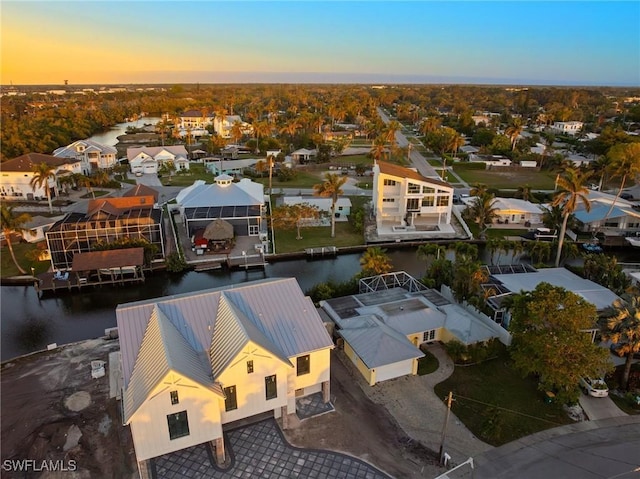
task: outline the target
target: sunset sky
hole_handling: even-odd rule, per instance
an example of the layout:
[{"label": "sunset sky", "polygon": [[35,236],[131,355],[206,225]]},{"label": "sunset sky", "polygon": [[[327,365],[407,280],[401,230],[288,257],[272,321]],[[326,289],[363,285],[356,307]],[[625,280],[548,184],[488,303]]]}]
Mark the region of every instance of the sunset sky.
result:
[{"label": "sunset sky", "polygon": [[191,2],[181,1],[109,2],[105,1],[41,2],[1,1],[1,84],[63,84],[65,78],[71,84],[260,82],[377,83],[489,83],[583,85],[640,85],[640,2],[539,2],[535,1],[487,2],[371,1],[279,2],[211,1]]}]

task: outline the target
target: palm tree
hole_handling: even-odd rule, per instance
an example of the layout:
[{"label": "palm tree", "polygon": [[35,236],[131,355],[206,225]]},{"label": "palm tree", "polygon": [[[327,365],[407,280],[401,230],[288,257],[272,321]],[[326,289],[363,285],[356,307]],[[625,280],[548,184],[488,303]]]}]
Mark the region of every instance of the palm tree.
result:
[{"label": "palm tree", "polygon": [[516,197],[519,198],[523,199],[525,201],[529,201],[529,200],[531,196],[531,187],[528,185],[522,185],[524,186],[519,186],[517,190]]},{"label": "palm tree", "polygon": [[390,258],[386,253],[386,250],[379,247],[370,247],[365,251],[360,259],[360,263],[362,267],[361,275],[364,277],[378,275],[390,272],[393,268]]},{"label": "palm tree", "polygon": [[343,194],[343,190],[341,188],[347,181],[347,177],[331,173],[325,173],[323,183],[313,185],[315,195],[322,197],[331,198],[331,237],[335,238],[335,210],[338,197]]},{"label": "palm tree", "polygon": [[551,133],[543,133],[542,137],[544,142],[544,148],[542,158],[541,157],[540,169],[542,169],[545,162],[546,157],[553,151],[553,144],[555,141],[555,135]]},{"label": "palm tree", "polygon": [[610,340],[616,345],[618,355],[626,357],[625,365],[622,380],[622,387],[627,390],[632,360],[634,354],[640,352],[640,296],[637,294],[634,295],[624,294],[621,299],[616,299],[611,307],[607,308],[598,322],[600,327],[603,339]]},{"label": "palm tree", "polygon": [[433,117],[429,117],[424,119],[420,126],[420,131],[424,137],[429,133],[436,131],[440,126],[441,122],[439,118]]},{"label": "palm tree", "polygon": [[2,204],[0,205],[1,223],[1,228],[3,233],[12,259],[15,265],[21,274],[26,274],[26,272],[17,261],[14,253],[11,234],[15,233],[22,233],[27,229],[23,226],[31,220],[31,215],[24,213],[16,216],[13,212],[13,207]]},{"label": "palm tree", "polygon": [[53,213],[51,197],[51,192],[49,186],[49,181],[51,178],[55,179],[55,168],[44,162],[37,165],[34,165],[32,170],[34,174],[30,181],[30,185],[35,193],[36,189],[44,188],[48,202],[50,213]]},{"label": "palm tree", "polygon": [[519,136],[523,129],[522,121],[518,118],[514,118],[509,126],[506,128],[505,133],[510,139],[511,143],[511,149],[514,150]]},{"label": "palm tree", "polygon": [[496,199],[494,194],[485,192],[481,195],[475,197],[468,211],[468,214],[475,223],[477,223],[480,231],[479,235],[482,240],[485,236],[488,224],[490,224],[498,216],[497,211],[499,210],[495,206]]},{"label": "palm tree", "polygon": [[640,143],[627,143],[614,145],[609,151],[607,155],[611,162],[612,177],[617,177],[621,178],[621,183],[618,191],[603,221],[603,224],[611,213],[617,200],[620,196],[624,188],[627,177],[637,181],[640,177]]},{"label": "palm tree", "polygon": [[107,172],[103,170],[97,170],[93,175],[93,179],[96,185],[101,186],[105,185],[109,180],[109,176]]},{"label": "palm tree", "polygon": [[255,153],[258,154],[260,150],[259,149],[259,140],[260,136],[264,136],[270,133],[271,127],[267,122],[263,121],[258,121],[253,124],[253,128],[256,139],[256,144]]},{"label": "palm tree", "polygon": [[380,136],[375,138],[370,153],[375,160],[379,160],[383,158],[384,154],[387,149],[386,144],[383,137]]},{"label": "palm tree", "polygon": [[230,132],[231,136],[233,139],[235,144],[238,144],[239,140],[241,139],[243,135],[243,131],[242,124],[240,121],[235,121],[232,126]]},{"label": "palm tree", "polygon": [[563,243],[569,217],[578,207],[579,201],[583,204],[587,212],[590,211],[591,205],[588,197],[589,191],[584,185],[586,181],[587,175],[574,169],[567,169],[564,175],[559,175],[557,179],[557,184],[560,189],[556,194],[550,206],[562,206],[563,212],[563,220],[560,231],[555,263],[555,267],[559,266]]}]

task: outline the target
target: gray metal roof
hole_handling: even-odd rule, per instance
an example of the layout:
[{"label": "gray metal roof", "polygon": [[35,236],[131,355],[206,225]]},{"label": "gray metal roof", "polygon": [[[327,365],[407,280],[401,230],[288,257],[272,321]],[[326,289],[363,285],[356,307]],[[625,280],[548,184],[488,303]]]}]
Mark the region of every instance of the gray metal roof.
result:
[{"label": "gray metal roof", "polygon": [[181,198],[181,206],[185,208],[190,208],[214,206],[261,205],[264,203],[264,198],[256,198],[234,183],[228,185],[208,184],[197,185],[183,198]]},{"label": "gray metal roof", "polygon": [[127,424],[132,416],[147,399],[152,391],[162,379],[172,372],[190,379],[217,394],[223,397],[221,388],[215,385],[208,370],[204,357],[196,352],[185,338],[170,321],[162,310],[160,306],[154,305],[135,363],[132,374],[124,395],[124,420]]},{"label": "gray metal roof", "polygon": [[[118,305],[116,313],[121,348],[124,385],[128,387],[148,323],[157,304],[194,351],[208,355],[213,343],[217,320],[237,320],[252,339],[268,340],[272,345],[274,355],[278,350],[287,359],[318,350],[333,347],[333,343],[322,322],[311,300],[305,296],[295,278],[278,278],[256,281],[244,284]],[[243,341],[243,335],[232,335],[230,326],[227,340],[222,334],[215,340],[219,347],[234,349],[238,344],[225,344],[224,340]],[[222,291],[228,304],[233,306],[233,310],[220,308]],[[258,330],[266,339],[259,338]]]},{"label": "gray metal roof", "polygon": [[75,147],[78,145],[85,145],[86,150],[98,150],[102,154],[117,154],[117,150],[115,147],[101,144],[92,140],[86,139],[83,140],[79,140],[68,145],[54,150],[53,155],[57,157],[64,157],[75,158],[78,153]]},{"label": "gray metal roof", "polygon": [[362,327],[343,329],[339,331],[342,336],[349,344],[358,356],[365,364],[370,369],[424,356],[422,352],[417,348],[404,336],[385,325],[373,316],[368,316],[363,320],[367,321],[367,325]]},{"label": "gray metal roof", "polygon": [[494,274],[493,277],[500,282],[508,289],[512,292],[517,293],[521,291],[533,291],[540,283],[545,282],[558,287],[562,287],[581,296],[587,301],[595,305],[599,311],[611,305],[619,297],[608,289],[596,283],[581,277],[564,268],[545,268],[535,272],[512,274]]}]

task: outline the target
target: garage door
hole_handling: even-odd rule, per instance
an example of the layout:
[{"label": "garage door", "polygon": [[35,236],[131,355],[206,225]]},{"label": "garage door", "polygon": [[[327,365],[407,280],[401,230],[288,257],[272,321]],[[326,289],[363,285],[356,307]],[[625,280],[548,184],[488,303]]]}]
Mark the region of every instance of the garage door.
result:
[{"label": "garage door", "polygon": [[157,173],[157,169],[155,164],[145,164],[144,167],[143,172],[146,174],[153,174]]},{"label": "garage door", "polygon": [[412,374],[412,368],[413,360],[407,360],[375,368],[376,374],[375,378],[377,383],[386,380],[404,376]]}]

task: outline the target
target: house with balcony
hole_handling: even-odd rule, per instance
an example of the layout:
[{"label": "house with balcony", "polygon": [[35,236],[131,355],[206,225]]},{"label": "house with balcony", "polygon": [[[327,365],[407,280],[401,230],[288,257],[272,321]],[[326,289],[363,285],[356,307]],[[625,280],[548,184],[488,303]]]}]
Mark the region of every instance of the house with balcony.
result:
[{"label": "house with balcony", "polygon": [[54,177],[50,178],[46,186],[49,190],[51,199],[57,197],[59,191],[57,181],[58,177],[75,173],[82,174],[81,161],[74,158],[67,158],[38,153],[29,153],[7,161],[0,164],[0,198],[7,200],[38,200],[47,198],[46,187],[33,188],[30,184],[34,176],[33,167],[44,162],[54,170]]},{"label": "house with balcony", "polygon": [[243,284],[119,305],[116,310],[120,346],[123,383],[122,403],[123,423],[129,426],[141,477],[150,477],[152,458],[203,443],[219,465],[227,460],[224,429],[231,423],[269,414],[282,420],[286,429],[289,415],[297,412],[299,403],[312,397],[325,404],[330,412],[330,354],[333,343],[311,299],[305,295],[294,278],[273,278]]},{"label": "house with balcony", "polygon": [[115,147],[103,145],[92,140],[87,139],[85,140],[79,140],[69,145],[54,150],[53,156],[62,158],[77,159],[81,161],[82,174],[89,175],[93,170],[113,168],[117,162],[117,151]]},{"label": "house with balcony", "polygon": [[56,223],[46,232],[47,246],[51,254],[51,261],[54,269],[68,269],[72,267],[74,255],[94,251],[97,243],[111,243],[128,239],[133,240],[143,240],[157,247],[152,261],[163,261],[164,255],[163,210],[156,204],[153,194],[141,194],[136,196],[111,197],[94,199],[89,201],[86,212],[72,212]]},{"label": "house with balcony", "polygon": [[582,130],[583,126],[583,122],[577,121],[558,121],[554,122],[551,128],[553,132],[560,134],[572,135],[573,136],[579,134]]},{"label": "house with balcony", "polygon": [[214,115],[210,114],[205,111],[197,110],[189,110],[180,114],[176,127],[179,130],[181,138],[189,135],[194,138],[209,134],[207,127],[213,124]]},{"label": "house with balcony", "polygon": [[373,168],[373,181],[372,204],[376,223],[377,237],[382,238],[394,235],[410,234],[412,239],[417,238],[442,237],[453,237],[456,233],[451,225],[454,188],[448,183],[435,179],[425,177],[413,169],[400,166],[386,162],[378,161]]},{"label": "house with balcony", "polygon": [[127,148],[127,157],[130,167],[132,173],[157,174],[159,170],[165,162],[172,162],[177,170],[184,169],[189,170],[188,152],[183,145],[175,145],[173,146],[143,147],[135,147]]}]

